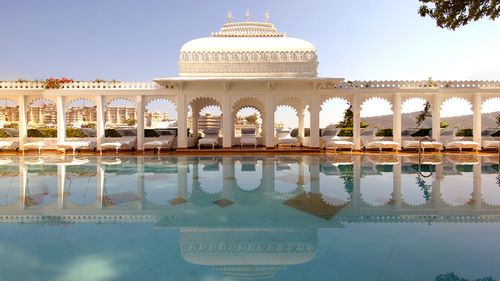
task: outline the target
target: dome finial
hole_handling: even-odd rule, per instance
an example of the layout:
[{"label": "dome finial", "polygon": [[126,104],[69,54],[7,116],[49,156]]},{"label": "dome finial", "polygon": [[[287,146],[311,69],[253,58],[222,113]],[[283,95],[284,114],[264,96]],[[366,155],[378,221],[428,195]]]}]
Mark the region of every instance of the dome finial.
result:
[{"label": "dome finial", "polygon": [[226,17],[227,21],[228,22],[232,22],[233,20],[233,16],[231,10],[229,10]]},{"label": "dome finial", "polygon": [[269,9],[267,9],[265,13],[265,21],[267,24],[270,20],[270,16],[271,17]]},{"label": "dome finial", "polygon": [[245,13],[245,17],[247,22],[250,22],[251,14],[251,12],[249,8],[248,7]]}]

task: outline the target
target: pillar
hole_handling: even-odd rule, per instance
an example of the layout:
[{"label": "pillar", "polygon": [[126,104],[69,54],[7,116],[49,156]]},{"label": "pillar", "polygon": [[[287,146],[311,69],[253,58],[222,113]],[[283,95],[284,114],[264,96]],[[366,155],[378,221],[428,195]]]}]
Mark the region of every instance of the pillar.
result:
[{"label": "pillar", "polygon": [[353,189],[351,197],[351,203],[355,209],[356,208],[360,206],[359,205],[361,200],[361,188],[360,190],[361,184],[361,157],[354,157],[353,170]]},{"label": "pillar", "polygon": [[[187,138],[187,107],[185,101],[185,97],[183,94],[182,89],[178,94],[177,104],[178,122],[177,143],[177,147],[180,148],[186,148],[188,147]],[[194,111],[193,114],[194,116]]]},{"label": "pillar", "polygon": [[139,209],[143,209],[144,205],[145,196],[144,191],[145,184],[144,181],[144,159],[143,157],[139,157],[138,159],[137,157],[137,194],[139,197],[139,199],[137,203],[137,208]]},{"label": "pillar", "polygon": [[444,174],[444,169],[442,164],[435,166],[435,172],[433,177],[432,186],[432,194],[431,196],[432,204],[435,210],[438,210],[442,204],[441,205],[442,200],[441,195],[441,181],[443,180]]},{"label": "pillar", "polygon": [[66,178],[66,165],[57,165],[57,176],[58,182],[57,180],[58,186],[58,208],[63,209],[65,204],[64,201],[64,196],[66,192],[65,180]]},{"label": "pillar", "polygon": [[195,140],[197,140],[198,136],[199,129],[198,127],[199,113],[199,108],[192,107],[192,127],[193,129],[192,134]]},{"label": "pillar", "polygon": [[273,148],[275,144],[274,135],[275,131],[274,127],[275,123],[274,117],[275,113],[274,100],[272,94],[272,89],[269,85],[268,90],[265,99],[267,111],[265,115],[265,119],[264,122],[265,126],[265,130],[264,137],[265,135],[265,140],[264,145],[265,143],[266,148]]},{"label": "pillar", "polygon": [[275,174],[275,162],[274,158],[265,157],[262,161],[263,166],[262,171],[262,173],[263,185],[267,193],[268,192],[274,192],[275,184],[275,178],[274,180]]},{"label": "pillar", "polygon": [[96,166],[97,172],[96,176],[97,182],[97,187],[96,200],[97,198],[96,205],[97,209],[102,209],[103,207],[104,194],[105,184],[105,167],[102,163],[100,157],[96,157]]},{"label": "pillar", "polygon": [[359,150],[361,149],[360,130],[360,98],[356,93],[353,97],[352,105],[353,117],[353,138],[354,148],[355,150]]},{"label": "pillar", "polygon": [[441,97],[439,94],[435,94],[433,98],[432,105],[432,138],[435,140],[439,141],[440,137],[440,129],[441,131],[440,124],[440,117],[441,101]]},{"label": "pillar", "polygon": [[298,135],[300,138],[304,138],[305,134],[304,123],[304,111],[301,109],[300,108],[297,114],[298,116]]},{"label": "pillar", "polygon": [[226,148],[231,148],[232,146],[232,127],[233,123],[231,111],[230,97],[228,93],[229,92],[226,92],[223,97],[222,107],[223,125],[223,147]]},{"label": "pillar", "polygon": [[26,207],[25,203],[26,199],[26,193],[28,180],[27,175],[27,168],[24,163],[24,157],[20,157],[19,160],[19,180],[20,196],[19,206],[24,209]]},{"label": "pillar", "polygon": [[397,164],[393,165],[393,190],[392,197],[394,201],[394,206],[396,210],[400,209],[401,207],[402,194],[401,193],[401,164],[400,162]]},{"label": "pillar", "polygon": [[482,203],[482,199],[481,178],[481,163],[473,165],[473,205],[476,210],[481,208]]},{"label": "pillar", "polygon": [[317,157],[310,157],[309,160],[310,181],[310,191],[313,193],[319,194],[321,193],[320,186],[320,162],[319,164],[320,159]]},{"label": "pillar", "polygon": [[231,199],[232,197],[232,187],[234,186],[235,178],[235,168],[233,164],[233,161],[231,157],[223,157],[223,162],[222,160],[223,168],[223,183],[222,198],[225,199]]},{"label": "pillar", "polygon": [[19,107],[18,113],[19,115],[19,148],[20,150],[24,150],[24,144],[27,140],[27,101],[26,96],[22,95],[24,96],[20,96],[18,101]]},{"label": "pillar", "polygon": [[104,97],[101,95],[96,97],[96,108],[97,112],[96,129],[96,134],[97,150],[101,150],[101,144],[105,142],[105,110]]},{"label": "pillar", "polygon": [[178,175],[177,184],[177,198],[182,198],[188,200],[187,174],[188,162],[186,157],[179,157],[178,160],[178,172],[177,177]]},{"label": "pillar", "polygon": [[400,93],[396,93],[394,96],[393,101],[393,141],[397,142],[397,143],[401,144],[401,97]]},{"label": "pillar", "polygon": [[481,132],[482,130],[481,117],[482,99],[480,93],[476,93],[474,94],[473,105],[473,141],[477,142],[481,144]]},{"label": "pillar", "polygon": [[314,148],[319,148],[319,138],[320,140],[319,133],[319,123],[320,105],[320,101],[319,96],[316,91],[310,98],[310,104],[309,108],[310,114],[310,146]]},{"label": "pillar", "polygon": [[57,118],[57,141],[60,142],[64,142],[66,138],[66,130],[64,104],[64,100],[65,100],[63,96],[59,96],[56,98]]},{"label": "pillar", "polygon": [[142,96],[137,96],[136,99],[136,106],[137,133],[137,147],[138,151],[143,149],[144,137],[144,105]]}]

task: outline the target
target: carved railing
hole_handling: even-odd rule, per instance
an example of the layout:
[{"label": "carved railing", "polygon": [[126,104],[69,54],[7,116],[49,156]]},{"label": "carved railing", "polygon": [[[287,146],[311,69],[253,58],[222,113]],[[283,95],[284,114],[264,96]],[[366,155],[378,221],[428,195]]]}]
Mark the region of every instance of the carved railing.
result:
[{"label": "carved railing", "polygon": [[[58,89],[84,90],[107,89],[149,89],[158,89],[162,87],[154,82],[73,82],[71,83],[61,83]],[[0,90],[26,89],[37,90],[42,90],[46,89],[46,82],[0,82]]]},{"label": "carved railing", "polygon": [[335,86],[335,88],[346,88],[350,89],[357,88],[394,88],[411,89],[420,88],[418,89],[427,88],[431,89],[444,88],[500,88],[500,81],[434,81],[430,80],[412,81],[405,81],[389,80],[387,81],[349,81],[340,83]]}]

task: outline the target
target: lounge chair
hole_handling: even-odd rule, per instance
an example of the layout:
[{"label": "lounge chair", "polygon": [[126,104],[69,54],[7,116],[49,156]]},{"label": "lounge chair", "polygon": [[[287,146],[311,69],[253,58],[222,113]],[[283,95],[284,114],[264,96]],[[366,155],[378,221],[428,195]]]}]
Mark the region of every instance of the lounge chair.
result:
[{"label": "lounge chair", "polygon": [[143,145],[143,152],[144,154],[146,149],[155,149],[159,155],[161,149],[164,148],[171,149],[173,148],[173,144],[175,140],[175,132],[171,131],[162,131],[160,136],[157,139],[146,142]]},{"label": "lounge chair", "polygon": [[64,141],[66,142],[62,142],[56,143],[56,145],[57,149],[64,152],[68,149],[69,149],[73,150],[72,151],[73,156],[77,150],[82,149],[95,149],[96,145],[96,141]]},{"label": "lounge chair", "polygon": [[500,142],[500,140],[494,138],[500,136],[500,130],[496,129],[486,129],[488,130],[483,130],[481,133],[483,141],[483,145],[482,146],[483,150],[499,150]]},{"label": "lounge chair", "polygon": [[213,150],[219,143],[219,129],[217,128],[208,128],[203,130],[204,136],[203,138],[198,140],[198,146],[199,150],[203,145],[213,146],[212,147]]},{"label": "lounge chair", "polygon": [[[437,141],[431,140],[424,140],[421,142],[418,140],[414,139],[413,135],[419,131],[419,129],[407,129],[402,131],[401,135],[403,140],[403,147],[402,145],[403,150],[418,150],[420,147],[422,150],[422,152],[425,152],[425,149],[431,149],[439,151],[442,149],[443,145],[442,143]],[[431,134],[430,131],[429,134]]]},{"label": "lounge chair", "polygon": [[330,148],[334,149],[335,153],[338,149],[348,149],[352,152],[354,148],[354,143],[350,141],[342,140],[338,137],[338,133],[342,130],[339,128],[333,128],[329,129],[325,129],[321,138],[323,140],[324,148],[325,150],[329,148]]},{"label": "lounge chair", "polygon": [[254,146],[255,149],[257,146],[257,140],[255,136],[255,129],[253,128],[243,128],[245,129],[241,129],[241,135],[242,133],[240,140],[240,146],[242,149],[244,145],[249,145]]},{"label": "lounge chair", "polygon": [[276,142],[276,146],[278,149],[280,145],[290,146],[291,147],[300,146],[300,143],[298,139],[299,138],[293,137],[291,135],[292,130],[288,128],[285,128],[280,130],[276,133],[277,144]]},{"label": "lounge chair", "polygon": [[24,143],[23,155],[24,155],[25,151],[32,149],[37,149],[38,151],[38,155],[42,154],[41,153],[41,150],[46,147],[46,146],[45,142],[41,141],[37,142],[30,142]]},{"label": "lounge chair", "polygon": [[19,148],[19,142],[16,140],[1,140],[0,143],[0,151],[3,152],[3,150],[16,150],[16,152]]},{"label": "lounge chair", "polygon": [[383,140],[383,137],[377,137],[376,134],[378,131],[378,129],[365,129],[361,134],[361,140],[362,146],[364,150],[377,149],[378,149],[381,153],[383,149],[399,150],[400,145],[398,142],[390,141]]},{"label": "lounge chair", "polygon": [[469,149],[477,151],[475,152],[480,151],[481,147],[480,143],[473,141],[463,140],[463,137],[457,137],[456,134],[459,130],[455,128],[453,129],[444,129],[441,133],[441,139],[443,142],[446,149],[458,149],[461,153],[463,149]]}]

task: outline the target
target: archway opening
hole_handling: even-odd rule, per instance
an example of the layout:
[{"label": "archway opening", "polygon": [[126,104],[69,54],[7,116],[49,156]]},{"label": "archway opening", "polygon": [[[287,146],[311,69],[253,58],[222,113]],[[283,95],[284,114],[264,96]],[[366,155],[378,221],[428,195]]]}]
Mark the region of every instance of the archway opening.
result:
[{"label": "archway opening", "polygon": [[361,107],[360,115],[361,119],[360,126],[363,131],[363,128],[369,128],[376,136],[383,137],[392,138],[393,118],[392,104],[386,99],[378,97],[374,97],[364,101]]},{"label": "archway opening", "polygon": [[92,137],[96,137],[97,113],[96,104],[92,101],[84,98],[81,98],[70,101],[66,106],[65,109],[66,137],[72,138],[73,137],[79,138]]},{"label": "archway opening", "polygon": [[57,137],[57,110],[55,102],[48,99],[42,98],[33,101],[28,107],[27,114],[27,133],[28,137],[45,138],[53,138]]},{"label": "archway opening", "polygon": [[0,128],[7,128],[18,129],[19,125],[19,107],[16,101],[6,98],[1,98],[0,101]]},{"label": "archway opening", "polygon": [[174,103],[169,100],[165,98],[159,98],[149,102],[145,107],[144,118],[144,125],[145,129],[156,129],[173,128],[177,128],[177,113],[176,108]]},{"label": "archway opening", "polygon": [[137,118],[136,105],[133,101],[122,98],[112,100],[106,105],[105,114],[105,128],[110,129],[121,128],[126,129],[137,128]]},{"label": "archway opening", "polygon": [[255,132],[255,136],[262,136],[262,121],[263,123],[261,111],[253,107],[247,106],[248,107],[243,107],[239,109],[236,113],[236,117],[234,121],[234,133],[235,137],[241,137],[242,130],[249,129],[253,129]]},{"label": "archway opening", "polygon": [[471,140],[473,135],[473,117],[472,104],[464,98],[458,97],[453,97],[444,101],[441,105],[441,113],[440,118],[441,128],[451,128],[455,129],[454,134],[457,136],[464,137],[464,140]]}]

